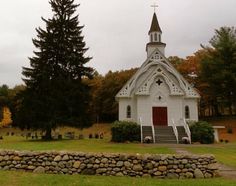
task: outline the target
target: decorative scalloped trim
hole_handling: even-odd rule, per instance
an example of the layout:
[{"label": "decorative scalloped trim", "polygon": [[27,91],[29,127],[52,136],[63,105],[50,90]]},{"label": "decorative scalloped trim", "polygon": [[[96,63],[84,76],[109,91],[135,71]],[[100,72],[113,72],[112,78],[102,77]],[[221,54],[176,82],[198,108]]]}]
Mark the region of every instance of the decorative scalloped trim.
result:
[{"label": "decorative scalloped trim", "polygon": [[[190,98],[199,98],[200,96],[189,84],[173,66],[169,62],[157,48],[150,57],[147,59],[136,73],[126,84],[120,91],[117,95],[116,98],[123,97],[131,97],[133,92],[137,95],[149,95],[150,87],[155,79],[155,77],[159,76],[163,77],[170,89],[170,95],[185,95],[185,97]],[[138,82],[140,76],[145,73],[149,73],[148,69],[153,66],[157,66],[156,70],[154,72],[150,72],[150,76],[149,74],[148,77],[140,87],[137,87],[137,80]],[[168,73],[172,74],[178,80],[179,84],[178,86],[168,75]]]}]

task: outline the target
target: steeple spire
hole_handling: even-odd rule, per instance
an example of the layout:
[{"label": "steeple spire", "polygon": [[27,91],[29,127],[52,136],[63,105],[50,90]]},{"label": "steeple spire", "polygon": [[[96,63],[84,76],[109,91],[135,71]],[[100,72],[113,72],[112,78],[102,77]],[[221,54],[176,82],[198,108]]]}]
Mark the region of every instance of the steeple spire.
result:
[{"label": "steeple spire", "polygon": [[156,7],[159,7],[155,4],[151,7],[154,7],[154,12],[150,29],[148,35],[149,33],[149,43],[147,45],[146,49],[148,57],[156,48],[160,49],[158,50],[165,55],[165,48],[166,44],[164,43],[162,43],[162,31],[159,24],[155,10]]},{"label": "steeple spire", "polygon": [[151,32],[158,32],[162,33],[162,31],[159,25],[157,17],[155,12],[154,12],[152,21],[151,26],[149,31],[149,35]]}]

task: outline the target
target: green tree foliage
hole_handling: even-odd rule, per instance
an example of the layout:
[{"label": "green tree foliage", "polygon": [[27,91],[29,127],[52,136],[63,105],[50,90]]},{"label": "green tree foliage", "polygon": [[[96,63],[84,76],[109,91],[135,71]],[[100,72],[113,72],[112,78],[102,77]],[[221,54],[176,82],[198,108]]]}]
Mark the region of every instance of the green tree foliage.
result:
[{"label": "green tree foliage", "polygon": [[3,85],[1,86],[0,87],[0,106],[3,106],[7,105],[8,101],[9,93],[9,87],[7,85]]},{"label": "green tree foliage", "polygon": [[21,85],[15,86],[14,88],[10,88],[6,85],[2,85],[1,87],[0,85],[0,122],[3,117],[3,109],[4,107],[8,107],[10,109],[11,113],[14,113],[14,109],[13,105],[15,104],[15,97],[17,94],[18,93],[22,90],[24,90],[25,86]]},{"label": "green tree foliage", "polygon": [[206,48],[209,54],[202,61],[202,77],[208,84],[208,92],[212,96],[216,109],[220,105],[227,106],[231,116],[233,113],[233,108],[236,108],[236,29],[233,27],[223,27],[218,30],[216,30],[215,35],[210,41],[211,47]]},{"label": "green tree foliage", "polygon": [[141,137],[141,135],[140,126],[133,122],[123,121],[117,121],[112,124],[111,133],[112,131],[112,141],[115,142],[122,142],[129,141],[131,142],[136,141],[140,141]]},{"label": "green tree foliage", "polygon": [[21,103],[19,98],[19,94],[23,91],[24,91],[26,87],[24,86],[26,85],[16,85],[14,88],[10,89],[9,90],[9,104],[7,106],[10,110],[12,119],[15,119],[16,112],[19,108],[21,104],[19,103]]},{"label": "green tree foliage", "polygon": [[9,103],[9,87],[7,85],[3,85],[1,86],[0,87],[0,122],[3,118],[3,107],[7,106]]},{"label": "green tree foliage", "polygon": [[93,114],[94,118],[95,121],[104,122],[112,122],[118,119],[118,103],[115,99],[115,96],[124,85],[133,75],[137,70],[138,69],[130,69],[130,70],[111,72],[113,71],[109,71],[105,76],[98,75],[88,82],[89,86],[93,89],[91,90],[92,98],[90,104],[90,110]]},{"label": "green tree foliage", "polygon": [[201,122],[196,122],[196,123],[190,126],[192,141],[195,142],[199,142],[203,144],[209,144],[214,143],[214,132],[213,128],[209,123],[204,121],[199,121]]},{"label": "green tree foliage", "polygon": [[201,96],[200,105],[200,112],[201,116],[217,116],[230,113],[231,115],[236,113],[236,104],[236,98],[235,94],[236,88],[235,81],[236,83],[236,60],[235,62],[236,56],[236,33],[235,28],[223,27],[216,31],[215,35],[210,41],[211,47],[204,47],[200,50],[194,53],[194,55],[186,57],[186,59],[183,59],[176,56],[172,57],[169,57],[169,60],[175,67],[184,77],[190,83],[196,88],[197,88]]},{"label": "green tree foliage", "polygon": [[82,31],[83,26],[79,26],[78,15],[76,14],[76,10],[79,5],[75,4],[73,0],[50,0],[53,14],[52,18],[47,20],[42,18],[46,25],[46,29],[37,28],[37,38],[33,39],[33,43],[37,50],[34,52],[34,56],[30,58],[30,68],[24,67],[22,74],[25,76],[24,81],[26,85],[26,89],[19,95],[16,116],[14,121],[19,127],[24,128],[40,129],[46,132],[46,139],[51,139],[51,130],[61,125],[71,125],[79,127],[84,127],[90,125],[88,113],[89,91],[89,87],[84,83],[83,79],[92,77],[94,70],[84,65],[92,58],[83,56],[87,50],[87,49],[83,40]]},{"label": "green tree foliage", "polygon": [[184,61],[184,59],[177,56],[170,56],[169,58],[168,56],[168,60],[177,70],[178,68]]}]

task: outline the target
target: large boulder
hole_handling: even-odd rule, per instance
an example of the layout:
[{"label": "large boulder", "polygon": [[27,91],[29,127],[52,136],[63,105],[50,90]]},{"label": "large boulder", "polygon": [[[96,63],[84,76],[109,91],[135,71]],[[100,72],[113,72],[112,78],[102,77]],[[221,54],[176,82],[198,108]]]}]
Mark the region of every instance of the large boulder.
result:
[{"label": "large boulder", "polygon": [[45,173],[45,168],[40,166],[41,167],[37,167],[33,172],[33,173],[37,173],[40,174]]},{"label": "large boulder", "polygon": [[204,178],[204,176],[201,170],[199,169],[195,169],[194,172],[194,177],[197,178]]}]

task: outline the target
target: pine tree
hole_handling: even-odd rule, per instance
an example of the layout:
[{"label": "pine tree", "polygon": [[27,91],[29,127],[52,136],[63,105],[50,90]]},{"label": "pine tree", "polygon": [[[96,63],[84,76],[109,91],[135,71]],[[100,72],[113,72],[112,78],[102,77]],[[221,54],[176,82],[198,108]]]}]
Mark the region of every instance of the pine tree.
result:
[{"label": "pine tree", "polygon": [[223,27],[216,31],[214,37],[210,41],[211,47],[208,48],[209,55],[202,61],[202,74],[204,79],[209,85],[209,91],[214,99],[216,106],[223,103],[223,106],[227,106],[229,110],[229,114],[232,115],[233,113],[233,108],[236,108],[236,29],[233,27]]},{"label": "pine tree", "polygon": [[46,29],[37,28],[37,38],[33,39],[33,43],[37,50],[34,52],[34,56],[30,58],[30,67],[23,67],[24,81],[26,85],[26,89],[20,94],[20,103],[18,107],[15,119],[15,123],[22,128],[40,129],[46,132],[45,139],[51,139],[51,131],[57,127],[63,125],[72,125],[82,128],[90,124],[87,110],[89,95],[89,87],[84,83],[83,79],[92,77],[93,73],[93,69],[85,65],[92,59],[84,56],[84,55],[87,50],[82,33],[83,26],[79,26],[78,14],[76,14],[76,10],[79,5],[75,4],[74,0],[50,0],[50,4],[52,8],[53,16],[52,18],[47,20],[43,18],[42,19],[46,24]]}]

